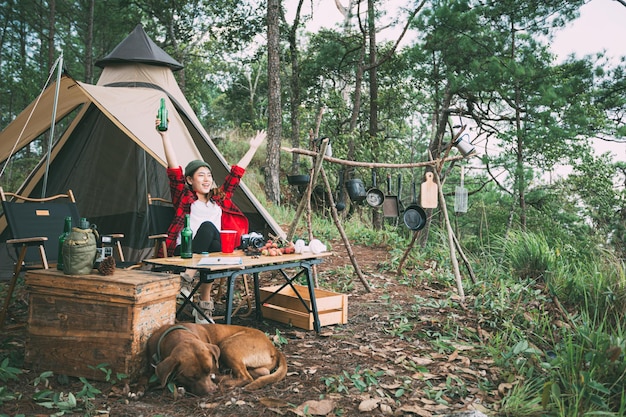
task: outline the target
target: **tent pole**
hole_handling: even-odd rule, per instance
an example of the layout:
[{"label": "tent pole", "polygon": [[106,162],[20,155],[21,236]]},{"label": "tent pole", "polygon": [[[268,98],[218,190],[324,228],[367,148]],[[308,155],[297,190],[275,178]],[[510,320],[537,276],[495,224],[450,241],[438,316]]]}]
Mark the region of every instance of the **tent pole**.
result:
[{"label": "tent pole", "polygon": [[63,51],[56,63],[57,67],[57,77],[55,89],[55,93],[52,112],[50,130],[50,134],[48,144],[46,159],[46,168],[42,187],[42,191],[41,198],[46,197],[48,176],[50,163],[51,151],[54,135],[57,107],[63,63]]}]

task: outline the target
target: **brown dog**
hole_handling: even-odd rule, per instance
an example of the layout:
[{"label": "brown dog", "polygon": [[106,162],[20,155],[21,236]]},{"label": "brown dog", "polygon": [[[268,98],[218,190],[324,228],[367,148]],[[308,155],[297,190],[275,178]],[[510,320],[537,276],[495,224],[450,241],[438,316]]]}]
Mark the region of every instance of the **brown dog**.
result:
[{"label": "brown dog", "polygon": [[138,395],[142,394],[142,388],[146,387],[153,370],[163,387],[171,379],[197,395],[205,395],[216,390],[215,378],[218,372],[219,365],[232,370],[232,378],[224,379],[227,386],[242,386],[246,389],[253,390],[284,379],[287,372],[287,363],[285,357],[260,330],[241,326],[217,324],[180,323],[176,325],[166,325],[155,331],[148,341],[146,349],[149,363],[146,375],[142,380],[143,384]]}]

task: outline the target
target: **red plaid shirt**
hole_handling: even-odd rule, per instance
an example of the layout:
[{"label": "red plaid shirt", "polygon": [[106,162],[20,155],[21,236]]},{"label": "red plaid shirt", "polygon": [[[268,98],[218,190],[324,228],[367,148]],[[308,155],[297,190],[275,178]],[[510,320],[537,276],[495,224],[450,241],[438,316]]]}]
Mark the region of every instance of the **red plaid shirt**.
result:
[{"label": "red plaid shirt", "polygon": [[[171,197],[175,212],[175,216],[167,231],[168,236],[166,242],[168,256],[172,256],[176,247],[177,238],[184,225],[185,219],[185,215],[190,213],[191,204],[198,199],[197,193],[191,190],[185,181],[182,167],[176,168],[168,168],[167,173],[170,184]],[[238,231],[238,240],[240,235],[248,233],[248,220],[238,207],[232,201],[232,196],[246,170],[236,165],[233,165],[223,184],[220,188],[220,192],[213,196],[212,200],[222,208],[222,229],[234,229]],[[158,256],[164,256],[160,252]]]}]

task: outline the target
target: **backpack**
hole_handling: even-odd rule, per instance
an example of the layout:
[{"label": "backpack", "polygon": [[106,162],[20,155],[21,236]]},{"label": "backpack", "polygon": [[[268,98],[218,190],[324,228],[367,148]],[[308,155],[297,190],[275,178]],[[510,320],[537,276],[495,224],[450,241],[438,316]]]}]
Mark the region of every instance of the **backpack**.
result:
[{"label": "backpack", "polygon": [[95,230],[91,228],[85,229],[73,227],[70,233],[65,240],[63,244],[63,273],[70,275],[85,275],[91,273],[97,256],[97,239]]}]

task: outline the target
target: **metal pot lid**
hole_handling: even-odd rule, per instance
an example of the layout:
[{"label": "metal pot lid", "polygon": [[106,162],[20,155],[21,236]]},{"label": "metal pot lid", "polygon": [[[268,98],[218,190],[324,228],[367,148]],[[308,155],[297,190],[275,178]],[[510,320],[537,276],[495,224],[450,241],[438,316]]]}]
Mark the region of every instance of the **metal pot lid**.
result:
[{"label": "metal pot lid", "polygon": [[377,189],[372,189],[367,192],[366,199],[366,201],[370,206],[375,207],[380,207],[383,203],[385,198],[384,195],[381,190]]}]

